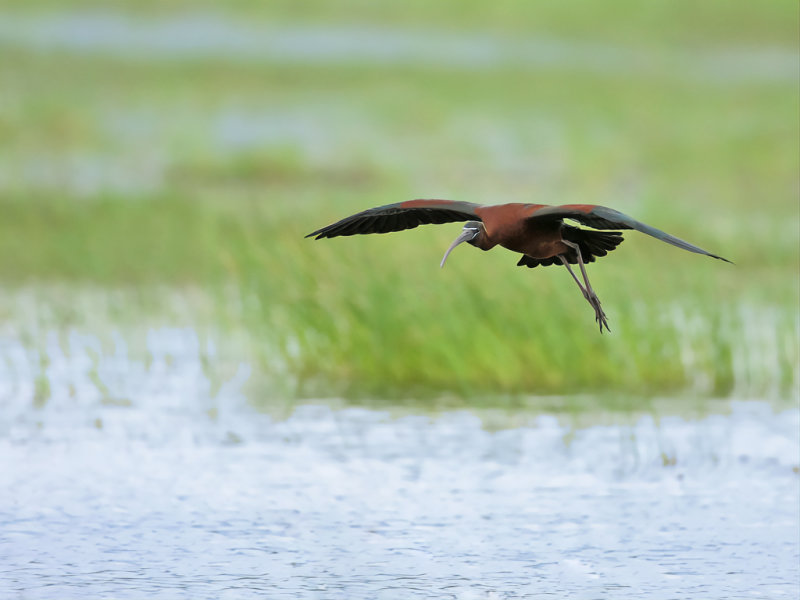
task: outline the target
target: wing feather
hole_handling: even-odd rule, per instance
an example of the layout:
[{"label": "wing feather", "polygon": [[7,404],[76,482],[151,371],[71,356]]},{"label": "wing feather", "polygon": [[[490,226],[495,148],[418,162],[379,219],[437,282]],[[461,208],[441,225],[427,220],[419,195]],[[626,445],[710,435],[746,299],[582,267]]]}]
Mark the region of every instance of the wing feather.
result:
[{"label": "wing feather", "polygon": [[632,229],[646,234],[677,247],[692,252],[705,255],[728,262],[725,258],[711,253],[701,248],[656,228],[648,225],[618,211],[607,207],[595,205],[565,205],[561,206],[546,206],[533,213],[528,219],[572,219],[584,225],[600,230],[619,229]]},{"label": "wing feather", "polygon": [[480,205],[467,202],[440,200],[413,200],[369,209],[350,216],[330,225],[317,230],[307,235],[316,239],[363,234],[395,232],[413,228],[423,224],[438,224],[463,221],[481,220],[475,211]]}]

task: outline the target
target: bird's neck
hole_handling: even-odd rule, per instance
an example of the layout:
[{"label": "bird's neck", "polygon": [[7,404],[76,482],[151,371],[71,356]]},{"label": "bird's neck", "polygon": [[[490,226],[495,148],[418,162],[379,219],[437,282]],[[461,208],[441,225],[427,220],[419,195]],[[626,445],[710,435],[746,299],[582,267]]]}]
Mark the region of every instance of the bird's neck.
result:
[{"label": "bird's neck", "polygon": [[475,246],[485,251],[489,250],[496,246],[497,242],[491,239],[484,228],[480,233],[471,243]]}]

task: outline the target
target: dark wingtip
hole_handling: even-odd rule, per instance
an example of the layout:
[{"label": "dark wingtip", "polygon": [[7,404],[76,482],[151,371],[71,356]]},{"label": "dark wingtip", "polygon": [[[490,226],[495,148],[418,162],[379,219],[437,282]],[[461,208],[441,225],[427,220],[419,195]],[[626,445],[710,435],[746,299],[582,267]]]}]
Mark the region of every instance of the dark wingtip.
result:
[{"label": "dark wingtip", "polygon": [[709,254],[710,257],[721,260],[730,264],[736,264],[731,261],[723,257],[717,255]]}]

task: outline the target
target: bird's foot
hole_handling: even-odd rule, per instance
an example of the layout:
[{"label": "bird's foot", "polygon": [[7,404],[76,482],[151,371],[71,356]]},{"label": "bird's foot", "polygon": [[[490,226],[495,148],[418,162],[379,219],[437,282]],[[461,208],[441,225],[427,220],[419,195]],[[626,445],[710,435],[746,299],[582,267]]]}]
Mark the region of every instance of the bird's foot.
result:
[{"label": "bird's foot", "polygon": [[599,299],[596,294],[591,293],[587,299],[593,308],[595,312],[596,321],[599,325],[601,334],[602,334],[604,326],[610,333],[610,327],[609,329],[607,318],[603,310]]}]

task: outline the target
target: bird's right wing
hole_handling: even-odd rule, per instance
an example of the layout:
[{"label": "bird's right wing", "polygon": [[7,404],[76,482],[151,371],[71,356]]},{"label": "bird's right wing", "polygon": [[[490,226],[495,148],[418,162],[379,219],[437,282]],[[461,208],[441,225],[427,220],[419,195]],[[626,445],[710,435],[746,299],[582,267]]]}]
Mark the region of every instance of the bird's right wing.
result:
[{"label": "bird's right wing", "polygon": [[317,239],[360,234],[385,233],[406,230],[424,224],[437,224],[462,221],[481,220],[475,211],[481,205],[467,202],[440,200],[412,200],[369,209],[350,216],[330,225],[317,230],[305,236]]}]

